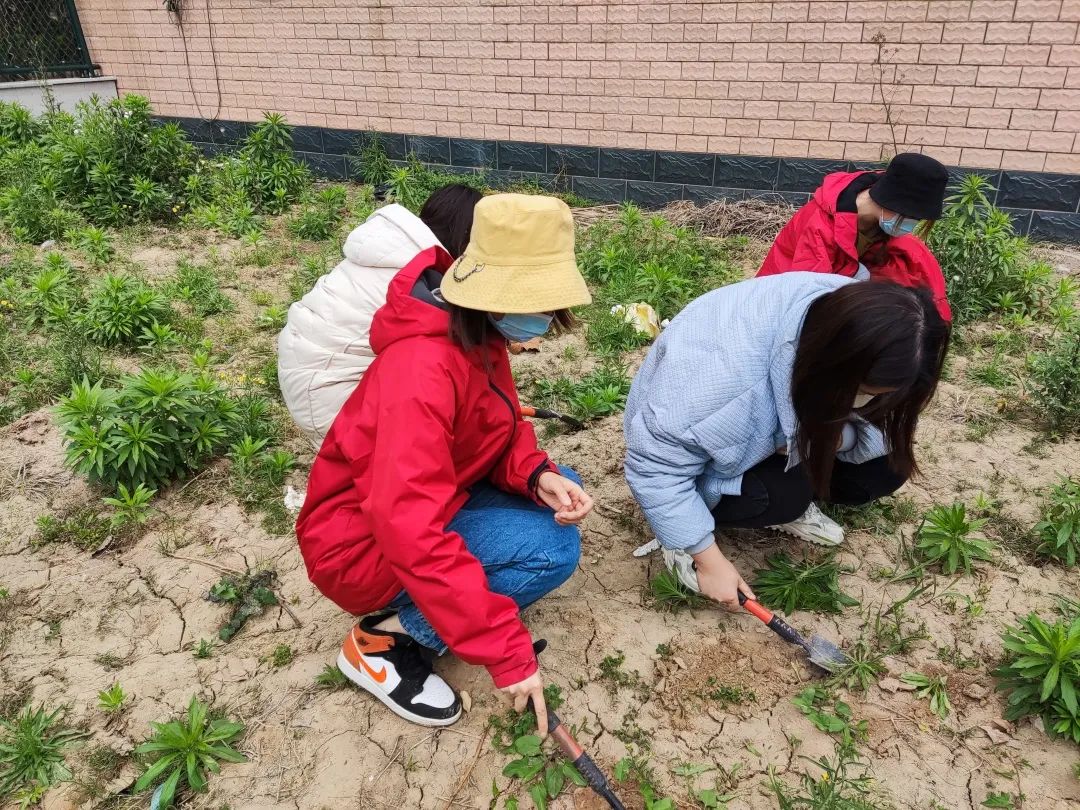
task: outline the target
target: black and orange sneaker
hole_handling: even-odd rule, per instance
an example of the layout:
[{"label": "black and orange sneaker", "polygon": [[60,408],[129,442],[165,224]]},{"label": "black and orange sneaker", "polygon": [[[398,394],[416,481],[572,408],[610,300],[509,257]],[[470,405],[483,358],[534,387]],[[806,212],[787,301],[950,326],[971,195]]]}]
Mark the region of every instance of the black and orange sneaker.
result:
[{"label": "black and orange sneaker", "polygon": [[446,682],[435,673],[423,654],[423,648],[408,635],[373,629],[389,614],[380,614],[363,618],[350,632],[345,640],[337,660],[338,668],[355,684],[372,694],[397,715],[416,724],[431,727],[451,725],[459,719],[462,708],[460,698]]}]

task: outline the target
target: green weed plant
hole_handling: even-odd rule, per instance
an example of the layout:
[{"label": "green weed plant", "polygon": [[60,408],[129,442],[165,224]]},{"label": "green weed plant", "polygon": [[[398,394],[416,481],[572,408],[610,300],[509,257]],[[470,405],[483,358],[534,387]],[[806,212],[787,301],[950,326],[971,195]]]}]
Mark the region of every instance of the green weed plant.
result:
[{"label": "green weed plant", "polygon": [[1046,500],[1041,519],[1033,528],[1039,540],[1036,554],[1053,559],[1069,567],[1075,567],[1080,557],[1080,479],[1065,478],[1052,488]]},{"label": "green weed plant", "polygon": [[841,592],[838,579],[841,569],[831,555],[819,561],[804,556],[800,561],[792,560],[784,551],[766,558],[765,568],[755,570],[754,592],[762,603],[769,607],[789,614],[799,610],[835,614],[860,602]]}]

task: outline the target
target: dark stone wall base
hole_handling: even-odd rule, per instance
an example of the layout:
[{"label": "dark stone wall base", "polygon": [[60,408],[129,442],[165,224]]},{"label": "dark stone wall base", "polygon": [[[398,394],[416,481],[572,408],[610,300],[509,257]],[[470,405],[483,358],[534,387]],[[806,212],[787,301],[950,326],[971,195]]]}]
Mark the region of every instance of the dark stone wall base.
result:
[{"label": "dark stone wall base", "polygon": [[[603,203],[630,201],[651,209],[683,198],[702,205],[716,199],[733,200],[765,198],[802,206],[827,173],[882,168],[878,164],[820,159],[761,157],[576,146],[379,133],[389,158],[402,162],[411,152],[424,163],[456,172],[484,172],[495,184],[529,179]],[[954,178],[976,172],[986,177],[996,190],[992,201],[1010,214],[1018,232],[1037,240],[1080,243],[1080,175],[1005,170],[957,169],[951,169]],[[335,179],[358,179],[348,155],[356,153],[364,132],[303,126],[293,127],[295,153],[319,176]],[[252,123],[172,118],[208,155],[230,149],[251,131]]]}]

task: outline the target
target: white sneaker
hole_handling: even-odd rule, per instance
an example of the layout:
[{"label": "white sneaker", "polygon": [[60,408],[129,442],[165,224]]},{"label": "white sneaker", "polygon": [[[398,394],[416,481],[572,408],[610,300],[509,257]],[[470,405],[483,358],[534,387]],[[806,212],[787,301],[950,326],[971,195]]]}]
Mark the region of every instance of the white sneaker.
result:
[{"label": "white sneaker", "polygon": [[842,527],[823,513],[815,504],[811,503],[802,516],[796,520],[786,524],[770,526],[769,528],[794,536],[811,543],[826,546],[837,546],[844,542],[845,536]]},{"label": "white sneaker", "polygon": [[682,585],[696,593],[700,593],[700,588],[692,556],[683,550],[675,550],[663,549],[662,553],[665,564],[668,570],[674,573]]}]

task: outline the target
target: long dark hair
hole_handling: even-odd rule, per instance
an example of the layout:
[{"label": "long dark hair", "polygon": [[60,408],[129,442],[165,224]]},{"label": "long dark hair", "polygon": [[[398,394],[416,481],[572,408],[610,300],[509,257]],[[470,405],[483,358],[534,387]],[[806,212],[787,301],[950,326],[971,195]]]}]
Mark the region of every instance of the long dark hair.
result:
[{"label": "long dark hair", "polygon": [[[485,345],[497,331],[489,320],[489,313],[483,311],[466,308],[447,303],[446,305],[449,312],[449,337],[467,352]],[[570,310],[565,309],[553,312],[552,331],[558,333],[570,329],[576,321]]]},{"label": "long dark hair", "polygon": [[484,197],[479,191],[461,184],[451,184],[443,187],[433,192],[425,202],[419,214],[420,219],[427,225],[453,258],[458,258],[464,251],[469,241],[475,205]]},{"label": "long dark hair", "polygon": [[918,471],[914,455],[914,435],[919,415],[935,393],[948,347],[950,327],[941,317],[928,290],[905,287],[894,283],[869,281],[847,285],[818,298],[808,310],[799,339],[791,385],[791,395],[798,422],[797,442],[802,464],[818,497],[827,497],[836,452],[844,422],[861,385],[896,389],[878,396],[858,414],[882,430],[889,446],[892,470],[906,478]]}]

